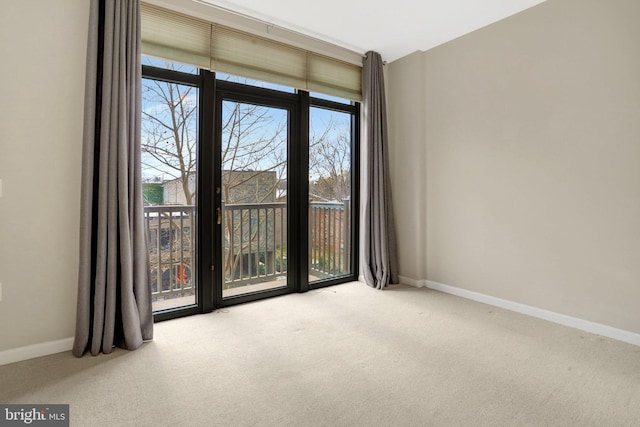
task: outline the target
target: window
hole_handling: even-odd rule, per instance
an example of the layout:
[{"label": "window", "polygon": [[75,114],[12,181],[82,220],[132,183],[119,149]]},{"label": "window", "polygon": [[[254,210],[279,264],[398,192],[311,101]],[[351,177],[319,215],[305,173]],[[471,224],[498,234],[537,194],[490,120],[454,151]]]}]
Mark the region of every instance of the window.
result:
[{"label": "window", "polygon": [[312,106],[310,110],[309,163],[309,252],[308,250],[309,282],[313,285],[324,280],[353,275],[351,234],[352,226],[351,218],[353,195],[352,153],[353,145],[353,116],[352,112]]},{"label": "window", "polygon": [[[358,162],[360,67],[169,11],[143,4],[143,51],[143,55],[142,156],[145,219],[152,273],[155,319],[160,320],[290,292],[298,292],[357,279],[357,238]],[[284,71],[277,64],[287,64]]]},{"label": "window", "polygon": [[[198,120],[199,88],[192,83],[163,80],[156,72],[142,79],[141,150],[141,164],[145,222],[149,258],[153,308],[155,312],[197,305],[198,262],[197,255],[197,194],[198,136],[197,132]],[[166,61],[151,60],[147,58],[142,62],[165,66],[163,73],[173,73],[176,79],[190,67]]]}]

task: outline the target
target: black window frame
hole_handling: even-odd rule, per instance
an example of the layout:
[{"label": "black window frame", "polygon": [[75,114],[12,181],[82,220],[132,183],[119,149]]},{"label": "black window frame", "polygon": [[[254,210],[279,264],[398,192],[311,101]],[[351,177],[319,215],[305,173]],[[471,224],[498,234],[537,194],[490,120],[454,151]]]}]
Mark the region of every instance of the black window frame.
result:
[{"label": "black window frame", "polygon": [[[216,79],[215,73],[200,68],[199,75],[147,65],[142,65],[142,78],[197,87],[199,92],[196,178],[197,198],[197,298],[197,304],[154,312],[154,322],[196,314],[205,313],[224,307],[293,292],[303,292],[358,280],[359,264],[360,128],[360,102],[343,103],[311,96],[309,92],[300,90],[293,93]],[[289,150],[288,192],[293,200],[290,204],[290,232],[287,237],[295,240],[295,253],[290,253],[288,258],[295,257],[288,272],[292,288],[223,299],[217,294],[215,284],[222,282],[222,270],[213,268],[220,255],[220,239],[213,221],[204,218],[214,218],[216,208],[220,207],[220,195],[216,194],[214,182],[220,182],[219,155],[218,127],[215,101],[225,93],[256,103],[267,105],[277,104],[285,106],[292,111]],[[351,115],[351,195],[352,201],[350,235],[351,273],[310,283],[308,278],[309,216],[309,183],[308,177],[309,155],[309,116],[312,107],[347,113]]]}]

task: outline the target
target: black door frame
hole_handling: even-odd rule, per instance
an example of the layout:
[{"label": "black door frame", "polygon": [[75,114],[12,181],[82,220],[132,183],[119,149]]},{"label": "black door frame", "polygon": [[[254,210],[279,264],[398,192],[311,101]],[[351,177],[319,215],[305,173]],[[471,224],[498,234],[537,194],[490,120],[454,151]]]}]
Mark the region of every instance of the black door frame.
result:
[{"label": "black door frame", "polygon": [[[214,269],[214,306],[223,307],[281,295],[297,291],[299,272],[299,255],[304,247],[302,239],[298,239],[300,227],[298,214],[303,208],[297,195],[301,194],[296,177],[300,175],[301,148],[299,139],[297,99],[299,95],[292,93],[286,93],[273,90],[218,80],[216,84],[215,103],[215,127],[213,169],[212,181],[218,185],[222,182],[222,161],[221,156],[222,140],[222,105],[224,101],[228,101],[281,109],[287,111],[287,254],[287,287],[251,293],[226,298],[222,297],[223,278],[222,257],[222,225],[215,225],[216,231]],[[222,195],[216,188],[214,192],[214,212],[222,207]],[[215,223],[215,217],[211,216],[211,222]]]}]

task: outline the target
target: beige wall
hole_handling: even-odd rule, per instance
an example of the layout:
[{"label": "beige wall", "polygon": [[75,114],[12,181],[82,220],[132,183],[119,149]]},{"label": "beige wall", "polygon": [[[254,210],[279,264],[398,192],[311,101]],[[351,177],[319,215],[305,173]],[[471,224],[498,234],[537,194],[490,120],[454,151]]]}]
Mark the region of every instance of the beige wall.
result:
[{"label": "beige wall", "polygon": [[403,276],[418,279],[426,277],[426,207],[427,200],[425,126],[425,72],[422,52],[416,52],[386,66],[389,134],[391,143],[389,147],[392,194],[397,233],[399,270]]},{"label": "beige wall", "polygon": [[0,199],[0,280],[3,292],[0,304],[0,351],[72,337],[74,329],[78,257],[79,187],[86,43],[88,20],[88,2],[84,0],[41,1],[35,4],[21,0],[3,0],[0,16],[0,81],[2,85],[0,101],[0,176],[3,186],[3,195]]},{"label": "beige wall", "polygon": [[[402,254],[411,258],[401,264],[401,275],[416,280],[425,279],[640,333],[640,76],[640,2],[633,0],[550,0],[531,9],[429,51],[418,53],[389,65],[390,132],[395,204]],[[426,164],[418,175],[412,170],[426,151]],[[426,221],[426,231],[415,224],[418,211],[421,221]],[[428,268],[426,274],[415,265],[417,260]],[[426,216],[423,201],[410,201],[424,197],[426,181]],[[419,241],[427,241],[426,252]]]}]

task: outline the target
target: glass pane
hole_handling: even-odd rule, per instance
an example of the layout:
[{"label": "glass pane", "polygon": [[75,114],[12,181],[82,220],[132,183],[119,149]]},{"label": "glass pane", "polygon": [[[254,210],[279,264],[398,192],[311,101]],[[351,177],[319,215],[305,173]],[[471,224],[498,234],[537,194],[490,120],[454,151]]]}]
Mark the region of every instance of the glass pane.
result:
[{"label": "glass pane", "polygon": [[332,101],[344,104],[351,105],[352,101],[348,99],[330,95],[328,95],[316,92],[311,92],[309,97]]},{"label": "glass pane", "polygon": [[142,64],[160,68],[162,68],[193,74],[198,74],[199,70],[197,67],[173,61],[170,61],[162,59],[144,55],[140,58],[142,58]]},{"label": "glass pane", "polygon": [[309,184],[309,283],[351,274],[351,178],[351,114],[313,107],[310,110]]},{"label": "glass pane", "polygon": [[242,77],[219,72],[216,72],[216,79],[219,80],[226,81],[248,85],[263,88],[276,90],[289,93],[295,93],[295,88],[290,87],[281,85],[248,78]]},{"label": "glass pane", "polygon": [[142,120],[141,141],[142,183],[145,208],[145,227],[148,240],[153,310],[157,311],[196,304],[196,288],[197,284],[196,251],[197,222],[196,217],[196,189],[198,89],[190,86],[147,79],[142,79]]},{"label": "glass pane", "polygon": [[223,101],[222,110],[222,200],[223,246],[223,297],[225,298],[287,286],[287,159],[288,110],[231,101]]}]

